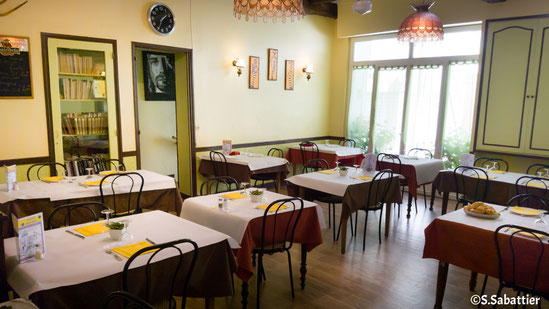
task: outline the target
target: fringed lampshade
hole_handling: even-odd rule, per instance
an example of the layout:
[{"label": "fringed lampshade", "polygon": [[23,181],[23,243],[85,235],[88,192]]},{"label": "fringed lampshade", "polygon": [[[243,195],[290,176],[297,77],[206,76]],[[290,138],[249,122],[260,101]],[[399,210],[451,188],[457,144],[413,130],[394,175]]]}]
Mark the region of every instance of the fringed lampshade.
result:
[{"label": "fringed lampshade", "polygon": [[432,41],[443,40],[444,33],[442,21],[434,14],[428,11],[435,2],[431,2],[414,5],[412,6],[416,12],[407,17],[402,23],[398,32],[398,41],[405,41],[414,42],[423,41]]},{"label": "fringed lampshade", "polygon": [[304,16],[304,10],[302,0],[234,0],[234,15],[240,19],[243,14],[247,22],[251,17],[255,23],[258,18],[262,18],[265,23],[268,19],[272,19],[274,23],[280,18],[284,24],[289,17],[293,23],[295,16],[298,20]]}]

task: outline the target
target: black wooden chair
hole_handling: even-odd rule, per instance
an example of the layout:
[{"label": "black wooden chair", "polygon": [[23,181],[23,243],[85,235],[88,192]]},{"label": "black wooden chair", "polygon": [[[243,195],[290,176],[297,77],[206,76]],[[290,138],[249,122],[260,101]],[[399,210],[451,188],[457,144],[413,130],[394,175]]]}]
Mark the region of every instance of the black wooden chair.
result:
[{"label": "black wooden chair", "polygon": [[311,159],[304,164],[304,173],[316,172],[321,170],[325,170],[329,169],[329,165],[327,161],[324,159]]},{"label": "black wooden chair", "polygon": [[[302,162],[305,166],[309,160],[316,160],[320,159],[320,155],[318,145],[315,143],[311,141],[306,141],[299,144],[302,161]],[[303,173],[307,173],[304,165],[303,172]]]},{"label": "black wooden chair", "polygon": [[[55,207],[48,217],[47,222],[47,228],[52,229],[63,226],[68,226],[85,223],[93,221],[98,221],[102,210],[109,210],[108,206],[100,202],[88,201],[90,202],[84,202],[68,204]],[[64,220],[55,220],[55,214],[64,215]],[[57,222],[63,222],[63,225],[56,225]]]},{"label": "black wooden chair", "polygon": [[[128,283],[131,276],[139,276],[139,272],[143,272],[142,276],[145,276],[144,300],[150,303],[156,303],[160,301],[169,301],[169,308],[175,308],[176,303],[174,297],[176,282],[182,282],[179,278],[180,269],[185,259],[184,255],[191,254],[191,260],[187,271],[183,278],[184,278],[182,286],[177,295],[182,297],[182,304],[181,308],[185,308],[187,288],[198,257],[198,247],[196,243],[189,239],[182,239],[154,245],[139,250],[130,257],[124,266],[123,273],[123,290],[130,293]],[[168,269],[165,267],[161,268],[157,263],[150,263],[156,255],[165,250],[171,250],[176,252],[176,256],[169,259],[177,259],[175,269]],[[147,255],[143,255],[142,258],[148,257],[146,264],[141,268],[129,270],[131,264],[135,260],[142,254],[152,250],[157,250]],[[169,291],[158,288],[152,281],[160,282],[160,280],[170,283]],[[179,245],[180,244],[190,244],[194,249],[190,252],[184,254]],[[163,270],[151,277],[151,269]],[[169,277],[160,279],[161,275]],[[141,296],[144,293],[134,293]],[[166,292],[170,292],[166,295],[161,295]]]},{"label": "black wooden chair", "polygon": [[541,164],[537,163],[538,164],[533,164],[528,167],[526,171],[526,174],[539,175],[538,173],[541,172],[545,175],[549,170],[549,165],[545,164]]},{"label": "black wooden chair", "polygon": [[356,147],[356,141],[353,139],[344,138],[340,140],[339,139],[338,145],[342,146],[353,147],[353,148]]},{"label": "black wooden chair", "polygon": [[[433,154],[430,150],[423,148],[413,148],[408,151],[407,156],[414,156],[420,158],[426,158],[431,159],[433,158]],[[422,185],[423,189],[423,195],[425,204],[425,208],[427,208],[426,185]]]},{"label": "black wooden chair", "polygon": [[7,281],[7,271],[5,258],[4,239],[13,236],[9,234],[13,234],[11,227],[12,222],[10,217],[0,213],[0,302],[5,302],[9,300],[9,292],[11,288]]},{"label": "black wooden chair", "polygon": [[[463,166],[459,166],[454,169],[453,174],[456,187],[456,199],[457,201],[455,209],[457,209],[461,203],[464,207],[467,203],[472,203],[478,201],[485,201],[490,182],[488,175],[482,168]],[[468,182],[467,178],[476,178],[475,182]]]},{"label": "black wooden chair", "polygon": [[228,165],[225,155],[223,153],[215,151],[210,151],[209,155],[210,159],[214,172],[214,176],[218,177],[221,176],[229,176]]},{"label": "black wooden chair", "polygon": [[[391,169],[394,174],[399,174],[399,181],[401,188],[401,195],[404,196],[405,189],[408,185],[408,180],[402,174],[402,163],[398,155],[391,154],[385,153],[379,153],[376,158],[377,170],[379,171],[384,170],[383,165],[382,167],[382,162],[388,162],[392,163]],[[417,214],[417,198],[414,198],[414,203]],[[401,204],[398,204],[398,216],[400,219],[400,208]]]},{"label": "black wooden chair", "polygon": [[515,184],[516,194],[532,194],[539,195],[545,198],[548,197],[549,191],[549,180],[535,176],[522,176],[516,180]]},{"label": "black wooden chair", "polygon": [[102,307],[103,309],[118,308],[128,308],[149,309],[156,309],[152,305],[132,294],[124,291],[116,291],[109,294],[105,299]]},{"label": "black wooden chair", "polygon": [[228,176],[220,176],[218,177],[214,177],[206,178],[204,184],[203,182],[200,188],[200,195],[206,195],[225,192],[236,190],[240,189],[240,185],[237,180],[232,177]]},{"label": "black wooden chair", "polygon": [[[295,233],[298,224],[303,211],[304,203],[301,198],[289,198],[274,201],[269,204],[265,210],[262,221],[261,241],[257,247],[253,249],[253,254],[258,256],[257,271],[257,300],[256,307],[259,308],[260,304],[260,287],[264,273],[263,257],[265,254],[270,255],[277,253],[287,253],[289,268],[291,293],[293,298],[295,297],[293,279],[290,250],[293,246]],[[277,205],[283,205],[289,208],[281,211],[289,218],[282,220],[278,217],[282,207],[277,207]],[[274,212],[269,211],[275,208]]]},{"label": "black wooden chair", "polygon": [[120,160],[116,159],[103,159],[97,162],[96,161],[94,168],[96,172],[106,171],[109,170],[122,171],[126,171],[126,167],[124,163]]},{"label": "black wooden chair", "polygon": [[[265,181],[273,181],[276,189],[277,185],[277,173],[263,173],[261,174],[253,174],[249,177],[254,181],[254,186],[258,187],[257,186],[257,182],[261,181],[261,183],[260,187],[264,188]],[[267,156],[277,157],[282,158],[284,158],[284,153],[282,149],[276,148],[272,148],[267,152]]]},{"label": "black wooden chair", "polygon": [[67,169],[65,164],[57,163],[53,162],[55,163],[40,163],[34,164],[29,167],[27,171],[27,180],[31,182],[31,170],[35,170],[36,179],[40,179],[40,172],[43,168],[48,167],[55,177],[59,175],[58,167],[62,168],[62,169],[64,173],[63,177],[68,175]]},{"label": "black wooden chair", "polygon": [[474,160],[474,166],[483,167],[487,166],[488,164],[490,168],[495,164],[496,169],[502,171],[508,172],[509,168],[509,164],[505,160],[496,158],[482,157],[480,157]]},{"label": "black wooden chair", "polygon": [[[141,213],[140,200],[144,184],[144,180],[143,176],[136,172],[125,172],[123,173],[116,173],[104,176],[101,180],[99,185],[101,200],[102,203],[108,205],[106,202],[106,196],[112,196],[112,207],[110,207],[114,212],[112,217],[123,215]],[[122,213],[117,206],[117,200],[118,204],[123,203],[127,196],[127,210]],[[110,188],[112,195],[106,194],[104,186],[105,185]],[[135,206],[132,211],[132,195],[135,195]],[[116,187],[128,188],[121,192],[117,192]],[[123,183],[127,180],[129,181],[125,184]]]}]

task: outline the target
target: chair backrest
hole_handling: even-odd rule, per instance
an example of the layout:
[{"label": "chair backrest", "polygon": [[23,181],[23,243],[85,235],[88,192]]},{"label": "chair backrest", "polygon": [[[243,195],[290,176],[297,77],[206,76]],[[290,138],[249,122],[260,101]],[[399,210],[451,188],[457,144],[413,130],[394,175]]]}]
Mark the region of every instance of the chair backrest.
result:
[{"label": "chair backrest", "polygon": [[340,140],[339,140],[338,144],[341,146],[356,147],[356,141],[353,139],[344,138]]},{"label": "chair backrest", "polygon": [[489,167],[493,167],[495,162],[495,166],[497,170],[501,170],[507,172],[508,172],[509,168],[509,164],[505,160],[496,158],[481,157],[474,160],[474,166],[485,167],[487,166],[485,165],[489,165]]},{"label": "chair backrest", "polygon": [[507,206],[523,206],[538,209],[549,210],[548,206],[549,202],[548,199],[538,195],[528,194],[520,194],[514,196],[507,202]]},{"label": "chair backrest", "polygon": [[[547,263],[549,259],[544,257],[545,249],[544,241],[541,238],[549,237],[549,234],[543,231],[536,230],[521,226],[515,225],[507,224],[498,227],[495,231],[495,242],[498,259],[498,270],[500,285],[533,295],[539,295],[537,290],[538,278],[540,278],[540,270],[548,267],[542,267],[543,262]],[[511,230],[510,235],[504,234],[509,229]],[[522,235],[526,236],[530,239],[523,239]],[[499,236],[503,233],[505,237]],[[501,232],[502,228],[506,230]],[[545,278],[548,274],[543,275]]]},{"label": "chair backrest", "polygon": [[267,152],[267,156],[271,156],[275,157],[284,158],[284,153],[282,149],[276,148],[272,148]]},{"label": "chair backrest", "polygon": [[549,180],[547,179],[534,176],[522,176],[516,180],[515,184],[516,194],[532,194],[539,195],[543,197],[548,197],[549,189]]},{"label": "chair backrest", "polygon": [[422,158],[427,158],[431,159],[433,158],[433,154],[432,151],[429,150],[424,148],[413,148],[409,150],[407,154],[409,156],[416,156]]},{"label": "chair backrest", "polygon": [[[78,224],[86,223],[92,221],[98,221],[101,211],[109,209],[109,207],[104,204],[100,202],[95,202],[91,201],[89,202],[84,202],[68,204],[55,207],[48,217],[47,224],[46,228],[51,229],[56,228],[62,226],[68,226]],[[64,220],[56,220],[55,217],[56,214],[64,215]],[[58,225],[55,223],[61,223],[62,221],[63,225]]]},{"label": "chair backrest", "polygon": [[302,159],[302,163],[304,164],[310,160],[315,159],[319,159],[319,149],[317,144],[311,141],[306,141],[299,144]]},{"label": "chair backrest", "polygon": [[[109,195],[104,193],[104,184],[111,188],[112,196],[112,205],[111,209],[114,211],[113,216],[119,215],[120,211],[116,205],[123,203],[123,198],[122,194],[127,194],[127,214],[137,213],[141,213],[142,211],[140,207],[140,198],[143,190],[144,182],[143,176],[136,172],[125,172],[123,173],[116,173],[107,175],[102,178],[99,186],[101,198],[101,202],[108,205],[105,197]],[[136,194],[135,201],[135,208],[132,212],[132,193]],[[115,188],[117,187],[128,188],[128,190],[124,190],[121,192],[116,192]],[[126,180],[130,181],[125,185],[122,183]],[[135,183],[137,179],[139,183]]]},{"label": "chair backrest", "polygon": [[64,172],[64,176],[68,176],[67,169],[65,165],[64,164],[53,162],[55,163],[40,163],[34,164],[29,167],[27,171],[27,180],[31,182],[31,170],[36,170],[36,179],[40,179],[40,172],[43,168],[48,167],[49,167],[54,176],[58,176],[58,172],[57,168],[59,167],[62,168],[63,172]]},{"label": "chair backrest", "polygon": [[307,162],[304,166],[304,173],[315,172],[320,170],[324,170],[329,169],[329,165],[327,161],[324,159],[314,159],[307,161]]},{"label": "chair backrest", "polygon": [[102,160],[95,162],[95,171],[97,172],[110,170],[121,171],[126,171],[126,167],[124,163],[121,160],[117,159],[102,159]]},{"label": "chair backrest", "polygon": [[[365,207],[369,208],[370,207],[379,204],[385,203],[387,195],[391,187],[394,175],[392,169],[385,169],[376,173],[371,182],[368,191],[368,197],[366,201]],[[384,182],[383,179],[388,179]]]},{"label": "chair backrest", "polygon": [[377,156],[377,169],[381,171],[382,170],[384,169],[382,163],[383,162],[389,162],[393,164],[394,165],[389,168],[391,169],[393,173],[401,174],[402,172],[402,163],[398,155],[383,153],[379,153]]},{"label": "chair backrest", "polygon": [[[109,294],[104,300],[102,308],[104,309],[115,308],[128,308],[149,309],[155,309],[152,305],[132,294],[124,291],[116,291]],[[111,302],[115,302],[112,305]]]},{"label": "chair backrest", "polygon": [[549,165],[545,164],[540,164],[536,163],[538,164],[533,164],[528,167],[525,174],[538,175],[538,172],[542,172],[542,175],[546,175],[549,174]]},{"label": "chair backrest", "polygon": [[[187,254],[192,254],[192,258],[185,276],[184,279],[182,289],[178,294],[182,296],[182,308],[185,308],[187,288],[198,256],[198,247],[196,243],[189,239],[182,239],[160,244],[156,244],[139,250],[130,257],[124,266],[123,273],[123,290],[129,293],[128,280],[128,271],[132,262],[142,254],[149,251],[156,250],[149,255],[144,255],[143,258],[148,257],[146,264],[144,265],[145,281],[145,300],[148,302],[155,302],[159,300],[158,293],[151,291],[151,266],[158,263],[150,263],[157,254],[165,250],[175,250],[177,261],[175,268],[169,272],[164,272],[161,274],[156,274],[155,278],[161,275],[171,276],[170,280],[163,280],[170,283],[169,295],[165,298],[161,300],[169,299],[170,304],[169,308],[175,308],[175,301],[172,296],[174,295],[175,285],[178,280],[179,272],[184,259],[183,251],[176,245],[183,244],[192,244],[193,250]],[[138,273],[139,269],[134,271]]]},{"label": "chair backrest", "polygon": [[[458,202],[465,201],[471,202],[480,201],[485,201],[490,182],[487,173],[481,168],[465,166],[457,166],[453,172],[456,189],[456,198]],[[476,178],[476,181],[467,181],[471,178]]]},{"label": "chair backrest", "polygon": [[[283,251],[290,250],[293,244],[296,229],[303,210],[304,204],[303,200],[300,198],[289,198],[287,199],[281,199],[271,202],[266,208],[263,216],[262,225],[261,241],[260,245],[261,251],[269,250],[270,251]],[[282,209],[284,205],[289,208]],[[279,211],[284,213],[279,215]]]},{"label": "chair backrest", "polygon": [[218,177],[221,176],[229,176],[228,167],[227,161],[225,156],[223,153],[215,151],[210,151],[209,155],[211,163],[213,167],[214,172],[214,176]]},{"label": "chair backrest", "polygon": [[10,233],[11,227],[11,219],[7,216],[3,214],[0,214],[0,302],[4,302],[9,300],[9,294],[8,294],[11,289],[7,281],[7,273],[5,257],[4,239],[11,237]]},{"label": "chair backrest", "polygon": [[224,192],[236,190],[240,189],[240,185],[236,179],[232,177],[228,176],[220,176],[218,177],[213,177],[205,179],[205,182],[201,184],[200,191],[200,195],[205,195]]}]

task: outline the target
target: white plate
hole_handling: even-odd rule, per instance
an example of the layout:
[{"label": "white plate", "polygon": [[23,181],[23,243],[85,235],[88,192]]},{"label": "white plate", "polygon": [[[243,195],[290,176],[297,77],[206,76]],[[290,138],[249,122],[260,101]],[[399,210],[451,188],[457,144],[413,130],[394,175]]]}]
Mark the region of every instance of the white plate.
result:
[{"label": "white plate", "polygon": [[468,215],[474,217],[486,219],[496,219],[500,217],[500,213],[496,214],[498,215],[479,214],[475,212],[465,210],[465,208],[463,208],[464,212]]}]

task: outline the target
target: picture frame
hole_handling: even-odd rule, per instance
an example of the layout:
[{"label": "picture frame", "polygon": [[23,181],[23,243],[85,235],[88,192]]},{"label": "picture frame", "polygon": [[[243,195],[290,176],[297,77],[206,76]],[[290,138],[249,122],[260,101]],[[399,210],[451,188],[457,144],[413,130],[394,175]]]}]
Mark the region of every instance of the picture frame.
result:
[{"label": "picture frame", "polygon": [[149,51],[142,51],[143,65],[143,73],[145,101],[175,101],[176,97],[175,86],[175,55],[173,54]]},{"label": "picture frame", "polygon": [[268,50],[268,69],[267,80],[271,80],[275,81],[277,80],[278,68],[278,49],[274,49],[270,48]]},{"label": "picture frame", "polygon": [[32,76],[30,54],[30,41],[29,37],[14,36],[8,35],[0,35],[0,99],[33,99]]},{"label": "picture frame", "polygon": [[294,60],[286,60],[285,63],[285,81],[284,86],[285,84],[285,90],[294,90],[294,77],[295,65]]},{"label": "picture frame", "polygon": [[260,58],[255,56],[250,56],[249,59],[249,89],[259,89],[259,80]]}]

